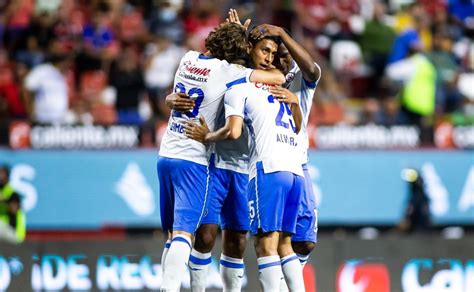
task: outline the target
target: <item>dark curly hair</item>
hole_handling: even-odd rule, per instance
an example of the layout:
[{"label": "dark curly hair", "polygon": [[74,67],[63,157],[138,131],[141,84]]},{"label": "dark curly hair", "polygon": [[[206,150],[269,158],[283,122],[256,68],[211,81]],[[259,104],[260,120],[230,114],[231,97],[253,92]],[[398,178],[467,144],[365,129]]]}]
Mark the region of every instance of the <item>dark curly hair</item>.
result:
[{"label": "dark curly hair", "polygon": [[246,32],[244,28],[240,25],[233,23],[224,23],[212,31],[208,36],[205,41],[205,45],[206,49],[210,52],[213,57],[232,63],[236,60],[242,59],[246,57],[247,40],[246,36]]}]

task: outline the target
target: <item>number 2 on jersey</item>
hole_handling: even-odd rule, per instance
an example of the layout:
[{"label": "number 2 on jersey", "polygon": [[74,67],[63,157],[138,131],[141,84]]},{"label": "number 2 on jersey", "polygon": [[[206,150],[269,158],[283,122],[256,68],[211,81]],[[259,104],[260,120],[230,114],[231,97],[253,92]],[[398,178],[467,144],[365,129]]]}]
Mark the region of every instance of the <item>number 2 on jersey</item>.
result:
[{"label": "number 2 on jersey", "polygon": [[[204,94],[202,90],[201,89],[196,87],[192,88],[188,91],[186,90],[185,86],[181,83],[177,83],[175,87],[175,92],[178,93],[182,93],[187,94],[190,99],[196,98],[195,99],[195,104],[192,110],[192,111],[184,113],[187,117],[192,118],[197,117],[199,113],[199,109],[202,102],[204,98]],[[183,113],[175,111],[173,111],[173,116],[176,117],[182,117]]]},{"label": "number 2 on jersey", "polygon": [[[275,119],[275,124],[278,126],[285,127],[283,128],[289,129],[290,125],[294,133],[297,133],[291,110],[288,104],[278,101],[280,106],[279,111]],[[270,103],[275,103],[275,99],[272,94],[268,96],[268,102]],[[283,116],[284,118],[285,112],[289,117],[289,123],[283,121]]]}]

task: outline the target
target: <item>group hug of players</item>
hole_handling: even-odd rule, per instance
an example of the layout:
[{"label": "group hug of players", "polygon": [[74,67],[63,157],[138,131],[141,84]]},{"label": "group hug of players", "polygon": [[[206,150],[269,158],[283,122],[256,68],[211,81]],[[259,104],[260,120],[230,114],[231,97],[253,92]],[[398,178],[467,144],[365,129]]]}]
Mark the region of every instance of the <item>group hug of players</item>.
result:
[{"label": "group hug of players", "polygon": [[211,254],[220,224],[223,240],[220,268],[224,291],[240,291],[244,272],[243,258],[247,230],[254,235],[260,282],[263,291],[305,291],[302,270],[317,240],[317,215],[315,199],[307,167],[308,157],[307,153],[308,141],[306,126],[315,88],[321,75],[320,69],[309,54],[282,28],[266,24],[248,30],[249,20],[242,25],[235,10],[230,9],[227,21],[210,33],[205,42],[206,52],[188,51],[181,60],[174,81],[174,92],[165,99],[172,111],[166,132],[162,140],[157,166],[160,189],[160,202],[162,226],[169,236],[162,255],[163,278],[161,291],[178,291],[188,268],[191,274],[191,287],[193,291],[204,291]]}]

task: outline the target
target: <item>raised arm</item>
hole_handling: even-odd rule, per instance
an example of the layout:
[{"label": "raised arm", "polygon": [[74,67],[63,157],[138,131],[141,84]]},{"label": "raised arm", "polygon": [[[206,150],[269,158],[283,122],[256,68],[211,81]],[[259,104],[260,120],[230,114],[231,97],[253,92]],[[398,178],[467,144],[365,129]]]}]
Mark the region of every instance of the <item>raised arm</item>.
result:
[{"label": "raised arm", "polygon": [[298,65],[302,72],[304,77],[306,81],[314,82],[318,80],[320,76],[320,69],[315,63],[310,54],[287,33],[284,29],[280,27],[267,24],[262,24],[252,30],[252,36],[259,39],[263,38],[267,36],[276,36],[280,37],[282,41],[288,50],[291,56]]},{"label": "raised arm", "polygon": [[240,116],[233,116],[235,115],[227,117],[225,125],[221,128],[213,132],[210,131],[205,120],[201,115],[200,120],[200,124],[189,122],[185,123],[185,134],[187,137],[202,143],[207,143],[216,142],[227,139],[234,140],[238,139],[241,136],[243,124],[243,118]]}]

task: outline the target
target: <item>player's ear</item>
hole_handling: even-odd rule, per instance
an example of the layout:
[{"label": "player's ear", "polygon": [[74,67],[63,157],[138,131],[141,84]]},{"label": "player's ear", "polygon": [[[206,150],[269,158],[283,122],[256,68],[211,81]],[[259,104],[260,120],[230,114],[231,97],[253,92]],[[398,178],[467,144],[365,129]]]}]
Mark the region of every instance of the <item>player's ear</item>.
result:
[{"label": "player's ear", "polygon": [[247,54],[251,54],[250,53],[253,48],[253,46],[251,42],[247,42],[247,44],[246,48]]}]

